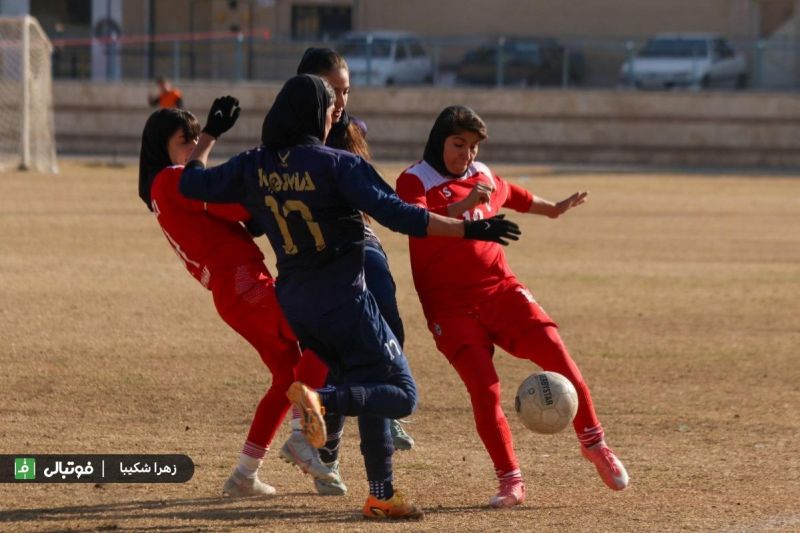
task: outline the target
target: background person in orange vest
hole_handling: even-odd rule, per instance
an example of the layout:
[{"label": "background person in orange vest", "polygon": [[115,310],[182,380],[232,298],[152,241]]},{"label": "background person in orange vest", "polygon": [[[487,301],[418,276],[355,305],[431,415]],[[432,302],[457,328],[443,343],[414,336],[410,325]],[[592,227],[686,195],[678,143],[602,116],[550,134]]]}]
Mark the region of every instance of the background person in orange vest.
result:
[{"label": "background person in orange vest", "polygon": [[160,76],[156,78],[156,83],[159,88],[159,94],[155,96],[150,96],[148,99],[151,106],[157,106],[160,108],[183,108],[182,94],[180,90],[172,86],[166,78]]}]

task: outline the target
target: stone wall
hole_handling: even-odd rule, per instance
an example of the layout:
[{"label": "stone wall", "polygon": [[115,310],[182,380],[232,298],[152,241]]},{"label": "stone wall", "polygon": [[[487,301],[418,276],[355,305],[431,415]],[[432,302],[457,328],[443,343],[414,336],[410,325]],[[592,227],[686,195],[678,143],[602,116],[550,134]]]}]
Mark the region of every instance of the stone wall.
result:
[{"label": "stone wall", "polygon": [[[618,164],[674,166],[800,168],[800,95],[777,93],[583,91],[537,90],[492,90],[425,88],[355,88],[348,111],[368,122],[370,146],[377,158],[410,161],[420,159],[427,135],[437,114],[449,104],[471,105],[487,122],[490,138],[482,146],[482,159],[496,162]],[[146,106],[146,95],[155,88],[145,83],[110,84],[61,81],[54,83],[54,93],[57,146],[60,153],[113,155],[129,158],[138,154],[141,130],[151,109]],[[228,155],[258,144],[262,119],[279,88],[276,84],[219,84],[199,83],[182,85],[186,105],[204,122],[207,109],[215,95],[233,94],[241,100],[243,114],[238,125],[221,140],[215,154]]]}]

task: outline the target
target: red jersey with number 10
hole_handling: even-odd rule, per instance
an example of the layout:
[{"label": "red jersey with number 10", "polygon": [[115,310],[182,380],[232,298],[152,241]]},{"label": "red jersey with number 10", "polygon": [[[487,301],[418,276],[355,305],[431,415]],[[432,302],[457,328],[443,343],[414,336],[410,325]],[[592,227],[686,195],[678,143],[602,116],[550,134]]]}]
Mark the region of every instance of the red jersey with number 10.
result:
[{"label": "red jersey with number 10", "polygon": [[[496,243],[441,237],[413,238],[409,239],[411,266],[414,282],[425,313],[463,308],[482,296],[487,294],[502,281],[514,277],[507,263],[502,245]],[[450,204],[464,200],[479,181],[494,188],[489,204],[481,204],[459,215],[464,220],[477,220],[496,216],[503,206],[523,213],[529,210],[533,200],[531,193],[496,176],[485,164],[477,162],[472,163],[463,177],[457,178],[444,177],[423,160],[405,170],[397,180],[396,190],[401,199],[409,203],[425,207],[430,211],[448,217],[447,209]]]},{"label": "red jersey with number 10", "polygon": [[263,254],[246,229],[239,222],[251,219],[248,211],[240,204],[207,204],[201,201],[186,198],[179,192],[179,182],[184,166],[173,166],[166,168],[157,174],[151,187],[151,200],[153,211],[168,241],[189,272],[205,287],[210,290],[215,281],[225,272],[253,261],[263,262]]}]

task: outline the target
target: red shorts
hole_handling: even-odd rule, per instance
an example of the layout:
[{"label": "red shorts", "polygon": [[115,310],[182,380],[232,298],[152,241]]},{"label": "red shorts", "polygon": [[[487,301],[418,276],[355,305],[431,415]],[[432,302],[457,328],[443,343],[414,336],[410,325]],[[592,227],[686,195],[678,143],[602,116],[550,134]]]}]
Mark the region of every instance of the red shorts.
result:
[{"label": "red shorts", "polygon": [[275,291],[274,280],[263,263],[258,261],[236,267],[217,280],[212,287],[214,302],[219,314],[232,328],[238,332],[261,352],[271,347],[265,345],[277,339],[283,344],[294,345],[297,341],[279,305]]},{"label": "red shorts", "polygon": [[437,347],[451,363],[462,348],[468,346],[484,347],[493,353],[495,344],[509,351],[519,337],[532,326],[557,325],[535,300],[530,292],[514,278],[501,283],[489,294],[482,297],[471,305],[460,310],[449,310],[438,313],[430,308],[426,309],[426,317]]},{"label": "red shorts", "polygon": [[217,279],[212,281],[212,292],[217,309],[223,320],[245,339],[257,350],[262,360],[272,374],[272,383],[257,407],[247,439],[246,449],[251,445],[256,446],[255,451],[269,447],[290,405],[285,393],[295,378],[297,365],[301,357],[300,350],[296,338],[282,312],[276,296],[274,282],[267,269],[260,261],[254,261],[221,273],[215,273]]}]

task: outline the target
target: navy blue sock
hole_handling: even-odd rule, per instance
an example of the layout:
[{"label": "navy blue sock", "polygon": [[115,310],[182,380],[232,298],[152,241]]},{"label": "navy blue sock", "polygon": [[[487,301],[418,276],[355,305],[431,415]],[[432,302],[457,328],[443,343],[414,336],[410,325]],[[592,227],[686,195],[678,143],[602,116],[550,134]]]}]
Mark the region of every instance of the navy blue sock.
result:
[{"label": "navy blue sock", "polygon": [[387,500],[392,498],[394,494],[392,479],[391,478],[383,481],[369,481],[369,490],[370,494],[381,500]]}]

